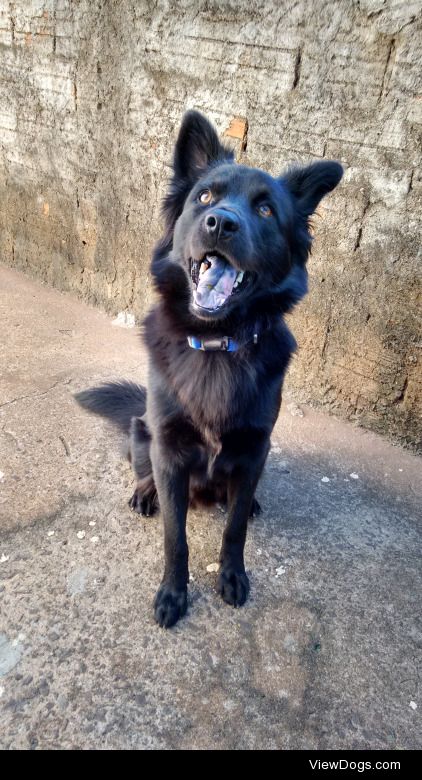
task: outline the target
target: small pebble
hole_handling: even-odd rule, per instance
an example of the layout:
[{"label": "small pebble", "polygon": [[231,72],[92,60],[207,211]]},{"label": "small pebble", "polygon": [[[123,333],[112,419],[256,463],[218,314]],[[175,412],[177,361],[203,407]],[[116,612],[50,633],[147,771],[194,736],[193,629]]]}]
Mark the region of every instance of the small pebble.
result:
[{"label": "small pebble", "polygon": [[417,708],[417,704],[414,700],[410,701],[409,706],[413,709],[411,710],[416,710]]},{"label": "small pebble", "polygon": [[94,543],[98,542],[99,541],[99,537],[98,536],[95,536],[91,537],[91,542]]},{"label": "small pebble", "polygon": [[350,473],[349,477],[350,475],[351,478],[356,480],[359,479],[359,475],[358,474],[353,472],[354,473]]},{"label": "small pebble", "polygon": [[0,481],[4,478],[4,474],[1,470],[0,473]]},{"label": "small pebble", "polygon": [[126,328],[134,328],[136,324],[135,318],[134,314],[126,311],[123,311],[118,313],[117,317],[112,321],[112,325],[121,327]]},{"label": "small pebble", "polygon": [[218,563],[212,563],[208,565],[207,565],[206,569],[208,573],[216,572],[218,571],[220,567]]},{"label": "small pebble", "polygon": [[304,415],[302,410],[296,403],[292,402],[288,404],[287,405],[287,409],[293,417],[294,416],[303,417]]},{"label": "small pebble", "polygon": [[279,566],[276,570],[276,577],[278,577],[285,573],[285,567],[283,566]]},{"label": "small pebble", "polygon": [[0,563],[3,563],[8,561],[9,560],[9,556],[7,556],[4,554],[2,554],[0,558]]},{"label": "small pebble", "polygon": [[329,478],[325,476],[321,478],[321,482],[322,482],[326,483],[330,481],[330,478]]},{"label": "small pebble", "polygon": [[0,686],[0,698],[1,698],[4,692],[4,687],[2,686]]},{"label": "small pebble", "polygon": [[84,531],[78,531],[77,534],[77,538],[82,540],[83,539],[85,538],[86,534],[86,532]]},{"label": "small pebble", "polygon": [[96,521],[90,521],[89,524],[90,527],[95,527],[96,525]]},{"label": "small pebble", "polygon": [[55,532],[54,530],[51,530],[47,532],[47,536],[50,537],[54,536]]}]

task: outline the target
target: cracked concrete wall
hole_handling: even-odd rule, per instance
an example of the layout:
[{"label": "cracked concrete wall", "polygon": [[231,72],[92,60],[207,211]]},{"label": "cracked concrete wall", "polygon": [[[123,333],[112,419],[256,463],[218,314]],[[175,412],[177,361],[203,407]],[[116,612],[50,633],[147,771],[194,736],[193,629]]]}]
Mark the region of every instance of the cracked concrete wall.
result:
[{"label": "cracked concrete wall", "polygon": [[214,120],[221,134],[229,133],[241,161],[277,173],[287,161],[327,157],[341,160],[347,171],[341,187],[323,204],[315,221],[315,246],[309,266],[311,293],[291,318],[300,349],[289,374],[288,386],[298,399],[319,404],[413,445],[421,438],[420,323],[417,307],[420,300],[421,143],[421,2],[396,3],[391,0],[237,1],[217,0],[78,0],[0,0],[0,259],[113,312],[126,309],[142,316],[153,298],[147,269],[151,248],[160,231],[159,203],[164,190],[173,141],[184,109],[195,106]]}]

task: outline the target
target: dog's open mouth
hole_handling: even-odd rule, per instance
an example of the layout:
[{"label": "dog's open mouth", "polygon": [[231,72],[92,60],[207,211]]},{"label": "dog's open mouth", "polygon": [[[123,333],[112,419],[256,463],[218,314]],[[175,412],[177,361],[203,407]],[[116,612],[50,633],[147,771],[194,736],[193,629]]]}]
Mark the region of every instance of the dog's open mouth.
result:
[{"label": "dog's open mouth", "polygon": [[225,258],[220,255],[210,253],[205,255],[203,259],[198,261],[191,260],[191,275],[193,286],[193,299],[196,306],[209,311],[215,311],[221,308],[231,296],[243,289],[248,281],[248,273],[241,271],[237,271]]}]

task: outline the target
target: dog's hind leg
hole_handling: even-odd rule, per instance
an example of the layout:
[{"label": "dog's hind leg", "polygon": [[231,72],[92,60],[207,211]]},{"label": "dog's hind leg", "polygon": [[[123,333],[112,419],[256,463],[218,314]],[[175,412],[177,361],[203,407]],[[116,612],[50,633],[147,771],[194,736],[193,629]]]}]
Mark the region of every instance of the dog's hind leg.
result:
[{"label": "dog's hind leg", "polygon": [[144,417],[133,417],[130,423],[129,440],[129,457],[137,482],[134,493],[129,501],[129,505],[131,509],[141,515],[149,517],[155,514],[159,508],[158,501],[157,492],[152,472],[152,467],[150,457],[150,447],[151,439],[146,422]]},{"label": "dog's hind leg", "polygon": [[143,480],[139,480],[136,486],[133,494],[128,503],[131,510],[145,517],[150,517],[157,513],[159,507],[157,493],[152,476],[151,479]]}]

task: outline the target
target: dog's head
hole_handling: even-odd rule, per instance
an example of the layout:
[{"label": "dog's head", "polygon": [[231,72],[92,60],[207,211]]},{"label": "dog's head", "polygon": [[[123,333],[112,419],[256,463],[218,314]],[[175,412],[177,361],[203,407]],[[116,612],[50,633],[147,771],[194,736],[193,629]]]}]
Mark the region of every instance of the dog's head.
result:
[{"label": "dog's head", "polygon": [[311,245],[309,220],[322,198],[338,184],[342,176],[342,168],[337,162],[323,161],[289,169],[284,175],[274,178],[264,171],[236,164],[232,151],[221,144],[213,127],[200,113],[191,110],[185,115],[175,147],[171,185],[164,202],[164,212],[171,259],[183,267],[190,286],[190,310],[197,317],[208,320],[221,320],[242,304],[242,308],[252,300],[285,299],[285,310],[301,298],[306,291],[306,273],[304,267]]}]

